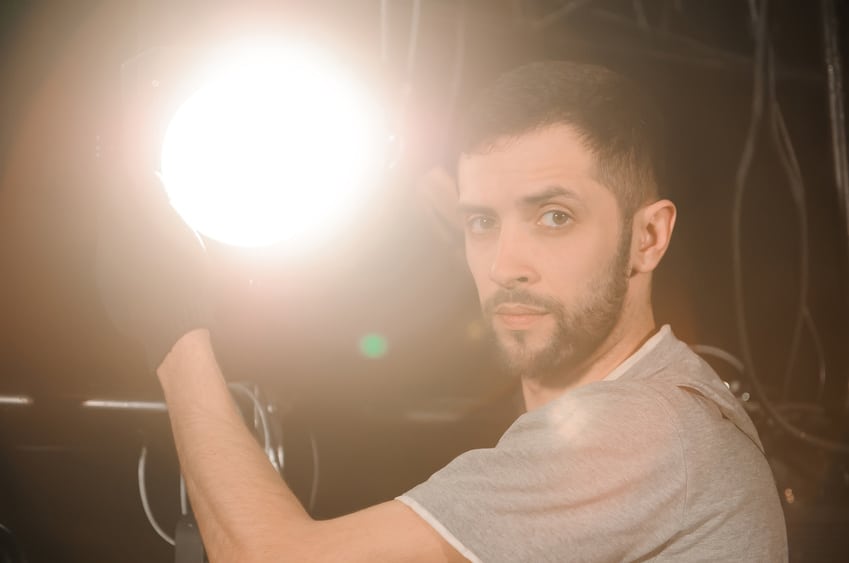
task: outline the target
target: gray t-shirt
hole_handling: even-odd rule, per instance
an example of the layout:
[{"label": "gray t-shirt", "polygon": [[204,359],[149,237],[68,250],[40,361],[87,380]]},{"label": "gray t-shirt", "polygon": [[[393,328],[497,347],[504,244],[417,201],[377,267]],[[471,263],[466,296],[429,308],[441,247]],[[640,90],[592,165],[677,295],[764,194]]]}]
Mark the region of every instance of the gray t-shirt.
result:
[{"label": "gray t-shirt", "polygon": [[785,523],[773,477],[752,421],[708,364],[675,337],[667,325],[604,380],[584,385],[518,418],[493,448],[467,451],[422,484],[397,498],[413,509],[468,559],[475,561],[787,561]]}]

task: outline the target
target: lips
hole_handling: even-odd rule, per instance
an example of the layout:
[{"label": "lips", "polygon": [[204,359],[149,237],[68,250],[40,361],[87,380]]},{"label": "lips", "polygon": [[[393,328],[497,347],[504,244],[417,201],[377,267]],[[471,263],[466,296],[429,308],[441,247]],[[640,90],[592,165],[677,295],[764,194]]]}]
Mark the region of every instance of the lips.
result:
[{"label": "lips", "polygon": [[510,330],[526,330],[538,322],[548,314],[547,310],[520,304],[504,304],[497,306],[494,312],[494,316],[496,320]]},{"label": "lips", "polygon": [[502,315],[538,315],[547,314],[546,310],[541,308],[520,304],[511,304],[502,304],[496,307],[495,314]]}]

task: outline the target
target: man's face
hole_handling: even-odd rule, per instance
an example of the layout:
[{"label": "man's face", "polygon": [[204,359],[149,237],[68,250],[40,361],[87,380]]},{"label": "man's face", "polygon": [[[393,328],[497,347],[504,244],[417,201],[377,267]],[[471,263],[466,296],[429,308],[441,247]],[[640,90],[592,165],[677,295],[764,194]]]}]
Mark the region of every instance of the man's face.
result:
[{"label": "man's face", "polygon": [[459,167],[460,210],[465,224],[467,261],[478,288],[482,308],[510,371],[524,377],[541,379],[567,375],[590,358],[608,336],[618,320],[627,289],[630,252],[630,220],[625,229],[615,195],[594,178],[595,158],[582,144],[574,129],[560,124],[505,141],[486,154],[463,155]]}]

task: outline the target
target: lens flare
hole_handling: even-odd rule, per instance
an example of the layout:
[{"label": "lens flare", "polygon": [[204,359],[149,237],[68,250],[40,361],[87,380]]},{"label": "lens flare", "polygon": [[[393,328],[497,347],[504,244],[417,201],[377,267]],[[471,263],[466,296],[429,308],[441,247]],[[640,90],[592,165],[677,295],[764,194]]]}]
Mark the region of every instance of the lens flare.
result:
[{"label": "lens flare", "polygon": [[190,226],[209,237],[228,244],[255,247],[332,233],[354,210],[382,164],[382,143],[386,137],[377,106],[343,70],[307,46],[257,45],[233,47],[199,88],[176,112],[166,132],[161,157],[161,176],[174,208]]},{"label": "lens flare", "polygon": [[359,342],[359,350],[362,356],[369,359],[379,359],[385,356],[388,351],[388,341],[383,335],[376,333],[370,333],[363,336],[362,337]]}]

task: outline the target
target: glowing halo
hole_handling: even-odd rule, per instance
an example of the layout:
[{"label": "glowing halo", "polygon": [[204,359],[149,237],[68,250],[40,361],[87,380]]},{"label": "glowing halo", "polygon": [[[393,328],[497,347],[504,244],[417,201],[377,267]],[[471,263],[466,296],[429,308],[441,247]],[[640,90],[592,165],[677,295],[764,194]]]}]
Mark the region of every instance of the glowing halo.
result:
[{"label": "glowing halo", "polygon": [[351,213],[382,162],[382,144],[385,138],[379,111],[360,88],[325,57],[305,47],[274,44],[237,45],[208,75],[205,83],[178,108],[165,134],[161,157],[161,177],[173,206],[188,224],[206,236],[231,245],[255,247],[321,233]]}]

